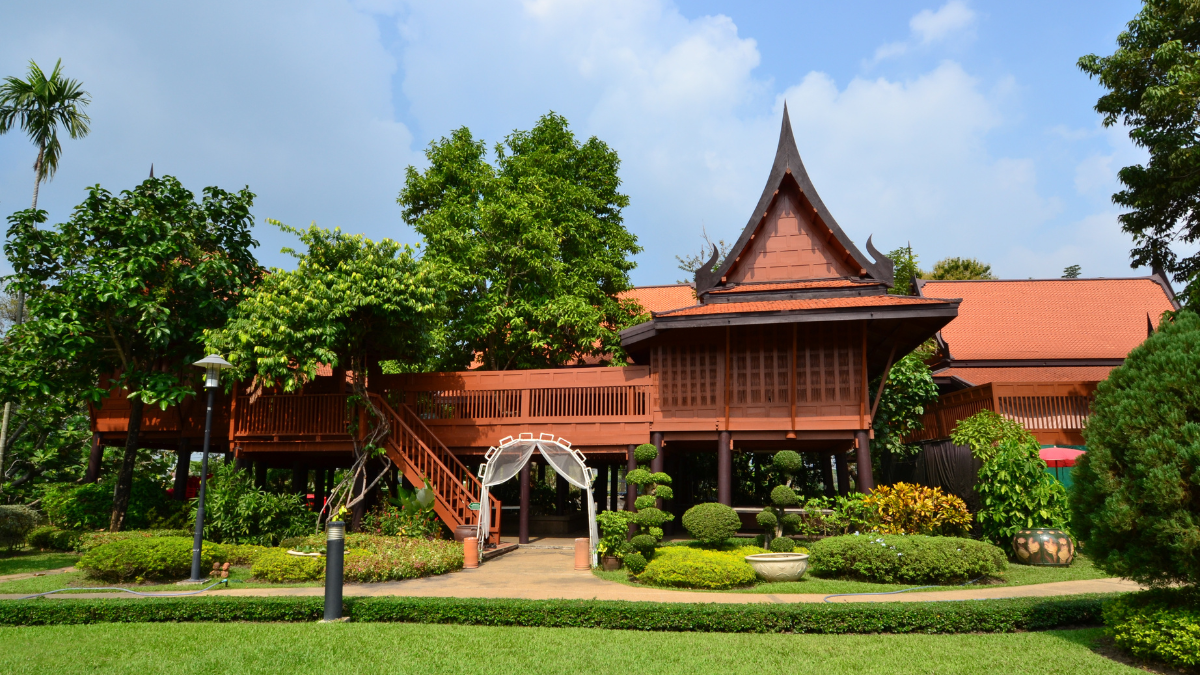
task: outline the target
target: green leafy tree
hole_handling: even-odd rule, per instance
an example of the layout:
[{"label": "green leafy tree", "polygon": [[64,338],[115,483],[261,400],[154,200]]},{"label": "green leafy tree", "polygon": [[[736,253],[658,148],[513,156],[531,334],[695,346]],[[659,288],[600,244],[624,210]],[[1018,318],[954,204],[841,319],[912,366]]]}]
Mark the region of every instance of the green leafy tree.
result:
[{"label": "green leafy tree", "polygon": [[89,454],[91,434],[88,411],[84,402],[62,394],[46,396],[39,392],[28,396],[17,405],[11,421],[8,448],[8,460],[2,478],[6,500],[26,503],[34,501],[47,483],[74,482],[83,478]]},{"label": "green leafy tree", "polygon": [[976,516],[981,525],[983,538],[1001,546],[1007,546],[1015,533],[1022,529],[1039,528],[1068,529],[1067,495],[1062,484],[1045,471],[1047,465],[1039,456],[1040,445],[1030,436],[1027,440],[1010,437],[1001,440],[995,454],[985,462],[979,472],[976,487],[981,506]]},{"label": "green leafy tree", "polygon": [[272,268],[259,285],[250,290],[232,313],[227,324],[209,329],[204,336],[211,351],[225,354],[234,367],[231,382],[251,378],[251,392],[273,389],[289,392],[298,391],[316,376],[317,368],[324,364],[353,371],[353,405],[363,406],[373,415],[361,438],[355,440],[356,461],[343,480],[331,491],[328,508],[336,513],[338,507],[355,508],[386,473],[380,470],[364,490],[352,491],[349,487],[366,476],[369,459],[379,454],[378,444],[390,430],[383,413],[367,396],[366,379],[382,360],[403,366],[420,364],[435,350],[435,327],[443,297],[433,284],[427,267],[417,260],[411,247],[386,239],[376,242],[367,238],[312,226],[303,231],[270,220],[286,232],[297,235],[307,248],[303,253],[284,248],[299,261],[294,271]]},{"label": "green leafy tree", "polygon": [[1061,278],[1068,279],[1075,279],[1081,276],[1081,265],[1071,265],[1063,269],[1064,270]]},{"label": "green leafy tree", "polygon": [[922,278],[933,280],[988,280],[996,278],[991,270],[991,266],[972,258],[949,257],[937,262],[931,271]]},{"label": "green leafy tree", "polygon": [[[915,454],[917,447],[903,442],[905,436],[923,428],[921,420],[927,406],[937,398],[938,393],[929,368],[919,351],[908,354],[899,360],[891,367],[873,422],[875,436],[871,443],[873,453],[881,465],[886,483],[893,459]],[[876,392],[879,386],[879,377],[871,383],[870,392]]]},{"label": "green leafy tree", "polygon": [[893,261],[894,267],[894,284],[889,293],[897,295],[912,295],[916,293],[916,288],[913,280],[924,278],[925,273],[919,268],[919,259],[909,243],[904,247],[899,248],[888,253],[887,257]]},{"label": "green leafy tree", "polygon": [[1177,0],[1146,0],[1142,8],[1117,39],[1117,50],[1106,58],[1091,54],[1078,59],[1078,67],[1108,90],[1094,106],[1106,126],[1121,124],[1129,127],[1131,140],[1150,154],[1146,164],[1123,167],[1117,175],[1125,188],[1113,195],[1113,202],[1126,210],[1118,218],[1124,231],[1133,236],[1132,267],[1148,266],[1172,273],[1175,281],[1189,285],[1183,297],[1200,298],[1200,251],[1181,257],[1175,252],[1184,244],[1195,244],[1200,238],[1200,115],[1195,114],[1200,105],[1200,16],[1194,3]]},{"label": "green leafy tree", "polygon": [[[84,109],[90,102],[90,97],[79,81],[63,77],[60,59],[48,78],[32,60],[26,78],[6,77],[0,87],[0,136],[19,126],[39,149],[34,165],[35,181],[31,208],[36,210],[40,185],[53,177],[57,170],[61,153],[58,131],[61,126],[72,139],[84,138],[88,133],[90,121]],[[8,428],[12,402],[8,401],[4,405],[3,420],[0,424],[0,473],[3,473]],[[23,320],[25,300],[23,290],[16,293],[13,317],[5,317],[14,324],[20,324]],[[0,479],[0,490],[4,483]]]},{"label": "green leafy tree", "polygon": [[578,143],[563,117],[550,112],[529,131],[515,131],[495,147],[495,166],[487,161],[484,141],[474,139],[465,127],[431,144],[426,153],[431,166],[422,173],[409,166],[399,201],[406,221],[425,238],[424,262],[431,264],[447,294],[448,336],[441,368],[462,369],[478,357],[484,368],[495,370],[562,366],[589,356],[612,356],[616,364],[624,361],[618,334],[643,312],[634,300],[619,300],[618,294],[632,287],[627,276],[634,265],[629,256],[640,251],[635,237],[624,228],[621,210],[629,201],[619,190],[617,153],[595,137]]},{"label": "green leafy tree", "polygon": [[1200,583],[1200,316],[1185,310],[1166,322],[1099,385],[1085,432],[1088,449],[1075,466],[1070,497],[1074,529],[1097,566],[1112,574],[1155,585]]},{"label": "green leafy tree", "polygon": [[250,249],[258,243],[250,235],[252,195],[246,188],[235,194],[210,186],[199,201],[174,178],[150,179],[116,196],[96,185],[68,221],[43,230],[47,212],[33,209],[11,215],[5,253],[15,269],[8,284],[27,294],[31,320],[12,329],[0,353],[12,377],[0,382],[0,392],[11,401],[31,396],[65,394],[100,403],[110,390],[125,388],[131,405],[126,445],[114,491],[110,528],[116,531],[122,528],[136,464],[144,404],[168,407],[196,393],[197,370],[189,364],[204,356],[201,331],[223,325],[230,310],[262,273]]},{"label": "green leafy tree", "polygon": [[1027,444],[1031,443],[1036,444],[1036,440],[1020,423],[1006,418],[990,410],[983,410],[968,418],[958,421],[950,435],[952,441],[957,445],[970,447],[974,457],[982,461],[987,461],[995,455],[1001,442],[1008,439]]}]

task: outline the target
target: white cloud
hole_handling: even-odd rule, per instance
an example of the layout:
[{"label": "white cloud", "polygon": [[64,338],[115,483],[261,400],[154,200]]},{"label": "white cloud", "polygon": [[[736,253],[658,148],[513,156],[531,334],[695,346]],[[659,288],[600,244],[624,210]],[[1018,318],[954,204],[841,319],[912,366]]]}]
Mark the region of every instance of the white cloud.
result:
[{"label": "white cloud", "polygon": [[909,24],[914,36],[918,38],[921,44],[928,44],[943,40],[952,34],[964,31],[972,27],[975,20],[975,14],[962,0],[951,0],[936,11],[923,10],[913,17]]}]

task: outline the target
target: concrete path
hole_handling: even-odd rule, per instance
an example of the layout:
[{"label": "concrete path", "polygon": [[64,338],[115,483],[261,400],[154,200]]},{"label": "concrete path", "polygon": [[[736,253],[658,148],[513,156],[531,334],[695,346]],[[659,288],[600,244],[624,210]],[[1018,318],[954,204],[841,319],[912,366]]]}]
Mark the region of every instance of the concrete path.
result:
[{"label": "concrete path", "polygon": [[[487,562],[477,569],[426,578],[371,584],[347,584],[344,589],[345,596],[388,596],[547,599],[587,599],[703,603],[778,603],[823,602],[828,594],[786,594],[730,593],[659,589],[631,586],[603,580],[586,571],[573,571],[573,551],[563,548],[522,548]],[[967,587],[960,590],[922,591],[891,595],[830,597],[831,602],[922,602],[934,600],[956,600],[1054,596],[1090,593],[1106,593],[1139,590],[1136,583],[1118,579],[1101,579],[1006,587]],[[206,592],[205,596],[322,596],[323,587],[285,588],[239,588],[234,587]],[[59,594],[51,598],[74,598],[137,597],[121,593],[96,593],[92,594]],[[20,595],[0,595],[0,599],[14,599]]]}]

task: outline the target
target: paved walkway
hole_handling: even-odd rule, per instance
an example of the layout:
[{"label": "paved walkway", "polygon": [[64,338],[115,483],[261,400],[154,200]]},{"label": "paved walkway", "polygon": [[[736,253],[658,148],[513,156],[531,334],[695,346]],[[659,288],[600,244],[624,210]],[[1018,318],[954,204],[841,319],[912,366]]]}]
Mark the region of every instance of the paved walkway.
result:
[{"label": "paved walkway", "polygon": [[[477,569],[418,579],[372,584],[346,584],[344,596],[389,596],[548,599],[585,599],[711,603],[778,603],[823,602],[828,594],[789,594],[727,593],[660,589],[631,586],[604,580],[587,571],[574,571],[573,550],[553,547],[559,542],[544,542],[545,548],[525,547],[487,562]],[[967,587],[960,590],[928,591],[879,596],[847,596],[831,598],[832,602],[921,602],[933,600],[960,600],[1050,596],[1139,590],[1137,583],[1116,579],[1100,579],[1007,587]],[[285,588],[233,588],[209,591],[203,595],[240,596],[323,596],[323,587]],[[121,593],[96,593],[92,594],[59,594],[51,598],[72,598],[137,597]],[[0,595],[0,599],[14,599],[20,595]]]}]

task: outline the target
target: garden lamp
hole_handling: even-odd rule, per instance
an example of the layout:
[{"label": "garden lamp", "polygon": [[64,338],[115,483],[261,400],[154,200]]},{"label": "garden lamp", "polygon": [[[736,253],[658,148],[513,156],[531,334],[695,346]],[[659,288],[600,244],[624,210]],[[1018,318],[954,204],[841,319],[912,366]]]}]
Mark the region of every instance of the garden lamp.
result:
[{"label": "garden lamp", "polygon": [[202,462],[198,497],[190,582],[200,582],[204,580],[201,576],[201,557],[207,472],[215,390],[219,385],[220,370],[233,367],[219,355],[212,354],[193,364],[198,367],[204,368],[206,372],[205,387],[207,391],[207,410],[202,455]]}]

